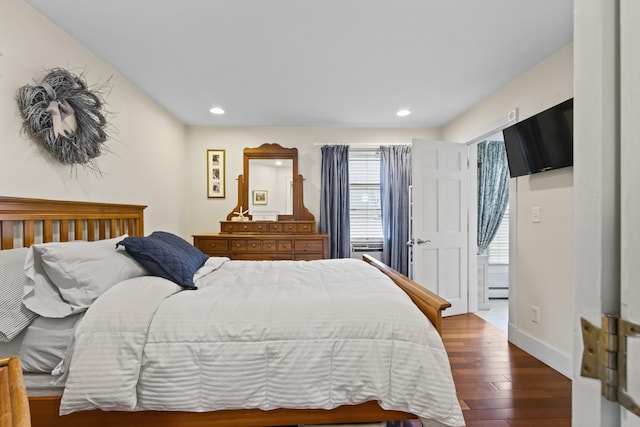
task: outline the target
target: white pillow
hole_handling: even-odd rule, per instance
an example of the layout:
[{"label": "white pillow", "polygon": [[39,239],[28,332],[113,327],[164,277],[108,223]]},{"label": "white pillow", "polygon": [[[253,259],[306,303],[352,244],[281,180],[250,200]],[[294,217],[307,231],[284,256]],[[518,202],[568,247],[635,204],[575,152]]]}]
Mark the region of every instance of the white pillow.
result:
[{"label": "white pillow", "polygon": [[28,281],[24,289],[23,303],[29,310],[46,317],[59,318],[85,311],[96,298],[113,285],[124,280],[149,274],[146,270],[123,249],[117,249],[115,244],[128,236],[124,235],[116,238],[91,242],[79,241],[38,244],[32,245],[28,252],[24,267]]},{"label": "white pillow", "polygon": [[24,248],[0,250],[0,342],[5,342],[10,341],[29,325],[37,315],[24,306],[22,301],[24,285],[28,282],[23,269],[28,250]]}]

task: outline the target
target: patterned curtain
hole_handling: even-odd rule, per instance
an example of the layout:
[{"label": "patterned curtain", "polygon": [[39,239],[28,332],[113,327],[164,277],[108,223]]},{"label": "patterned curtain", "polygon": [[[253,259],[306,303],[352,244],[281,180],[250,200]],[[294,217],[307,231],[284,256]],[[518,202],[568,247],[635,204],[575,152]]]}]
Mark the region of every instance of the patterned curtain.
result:
[{"label": "patterned curtain", "polygon": [[478,254],[483,254],[495,236],[503,217],[508,201],[508,165],[504,143],[500,141],[484,141],[478,144],[478,231],[477,238]]},{"label": "patterned curtain", "polygon": [[411,183],[411,147],[407,145],[397,145],[380,147],[380,181],[383,239],[383,262],[403,274],[407,275],[409,268],[409,257],[407,243],[409,237],[409,187]]},{"label": "patterned curtain", "polygon": [[330,258],[349,258],[351,253],[350,236],[349,197],[349,175],[348,171],[349,157],[349,146],[343,145],[335,145],[333,146],[324,146],[320,149],[322,153],[321,172],[321,198],[319,231],[329,235],[329,252]]}]

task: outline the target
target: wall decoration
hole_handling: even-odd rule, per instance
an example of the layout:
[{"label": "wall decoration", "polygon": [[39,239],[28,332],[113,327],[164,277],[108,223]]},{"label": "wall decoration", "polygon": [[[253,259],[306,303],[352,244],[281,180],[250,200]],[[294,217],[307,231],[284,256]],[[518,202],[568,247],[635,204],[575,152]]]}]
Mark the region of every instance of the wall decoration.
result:
[{"label": "wall decoration", "polygon": [[253,204],[256,205],[266,205],[268,202],[267,198],[268,196],[268,191],[266,190],[253,190],[252,193]]},{"label": "wall decoration", "polygon": [[76,75],[64,69],[57,68],[49,70],[43,79],[35,85],[26,85],[18,89],[16,99],[23,121],[23,130],[46,151],[63,164],[68,165],[83,165],[99,171],[94,159],[98,157],[105,148],[104,144],[108,138],[106,130],[107,122],[104,109],[105,102],[101,93],[105,86],[89,89],[82,75]]},{"label": "wall decoration", "polygon": [[225,198],[225,150],[208,149],[207,152],[207,194],[208,198]]}]

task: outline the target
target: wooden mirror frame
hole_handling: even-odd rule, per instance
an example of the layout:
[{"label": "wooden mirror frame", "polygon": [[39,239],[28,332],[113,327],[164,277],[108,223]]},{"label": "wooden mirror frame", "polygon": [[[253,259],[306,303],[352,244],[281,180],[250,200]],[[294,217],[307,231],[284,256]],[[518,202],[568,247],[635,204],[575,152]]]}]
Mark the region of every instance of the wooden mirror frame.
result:
[{"label": "wooden mirror frame", "polygon": [[275,159],[292,160],[292,175],[293,179],[292,204],[292,214],[284,215],[278,215],[278,220],[301,220],[314,221],[314,216],[307,209],[304,205],[303,188],[304,177],[298,174],[298,152],[297,148],[284,148],[276,143],[272,144],[266,143],[256,148],[245,148],[243,152],[243,174],[238,176],[238,203],[231,213],[227,214],[227,220],[231,220],[235,216],[234,212],[240,212],[240,209],[247,210],[250,205],[249,194],[249,161],[257,159]]}]

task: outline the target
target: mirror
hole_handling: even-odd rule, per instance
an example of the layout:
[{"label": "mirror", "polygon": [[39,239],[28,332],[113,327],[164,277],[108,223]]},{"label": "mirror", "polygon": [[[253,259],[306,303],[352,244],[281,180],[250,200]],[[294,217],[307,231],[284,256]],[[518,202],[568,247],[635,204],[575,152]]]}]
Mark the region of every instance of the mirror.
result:
[{"label": "mirror", "polygon": [[264,144],[258,148],[244,148],[243,174],[238,176],[238,205],[227,217],[228,221],[237,216],[234,212],[248,211],[248,216],[254,220],[314,220],[314,216],[304,207],[303,194],[303,177],[298,174],[298,153],[296,148],[284,148],[277,144]]},{"label": "mirror", "polygon": [[249,159],[249,193],[250,197],[249,206],[249,213],[254,220],[258,217],[267,218],[271,215],[293,215],[293,159],[279,159]]}]

